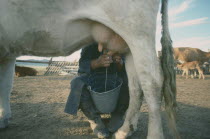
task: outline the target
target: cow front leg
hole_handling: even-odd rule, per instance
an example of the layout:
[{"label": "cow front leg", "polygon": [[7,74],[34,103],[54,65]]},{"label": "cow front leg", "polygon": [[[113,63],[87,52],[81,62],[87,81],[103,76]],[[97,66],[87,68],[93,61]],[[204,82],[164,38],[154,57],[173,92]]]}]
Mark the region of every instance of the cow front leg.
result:
[{"label": "cow front leg", "polygon": [[12,88],[14,73],[15,62],[15,58],[11,59],[0,59],[0,128],[4,128],[8,126],[8,122],[10,117],[11,117],[10,100],[10,95]]},{"label": "cow front leg", "polygon": [[137,126],[141,104],[142,104],[143,96],[142,90],[141,90],[139,82],[136,71],[134,67],[133,59],[131,53],[129,53],[126,57],[126,61],[125,66],[126,64],[126,70],[128,78],[129,92],[130,98],[129,102],[129,106],[126,112],[125,119],[123,126],[115,133],[114,137],[118,139],[124,139],[137,129]]},{"label": "cow front leg", "polygon": [[183,70],[182,76],[184,77],[184,74],[186,74],[186,70]]},{"label": "cow front leg", "polygon": [[189,70],[186,70],[186,79],[188,79],[189,74]]}]

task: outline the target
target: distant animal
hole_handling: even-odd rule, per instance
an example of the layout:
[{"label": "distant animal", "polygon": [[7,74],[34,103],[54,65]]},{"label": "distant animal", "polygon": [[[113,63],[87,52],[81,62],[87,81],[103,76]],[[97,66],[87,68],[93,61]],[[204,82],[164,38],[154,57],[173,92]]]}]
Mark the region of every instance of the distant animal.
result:
[{"label": "distant animal", "polygon": [[[14,67],[16,57],[23,55],[48,56],[66,56],[76,51],[89,44],[96,42],[110,50],[118,52],[124,52],[126,71],[128,76],[130,101],[125,117],[124,125],[114,134],[114,138],[123,139],[130,135],[137,130],[138,118],[139,111],[144,97],[148,105],[149,114],[148,131],[147,139],[164,139],[161,117],[161,106],[162,94],[164,97],[166,111],[169,117],[170,128],[174,131],[176,137],[179,137],[176,127],[175,120],[176,94],[176,90],[175,73],[173,68],[172,41],[168,30],[167,0],[161,1],[162,25],[163,25],[161,42],[163,54],[161,62],[158,60],[155,49],[156,19],[161,0],[70,0],[0,0],[0,128],[4,128],[8,125],[8,121],[11,116],[11,112],[9,98],[11,92],[13,80]],[[97,37],[98,32],[101,37]]]},{"label": "distant animal", "polygon": [[15,74],[17,77],[32,76],[36,76],[38,72],[38,71],[32,68],[28,67],[18,66],[16,64],[15,69]]},{"label": "distant animal", "polygon": [[210,62],[204,62],[204,64],[202,66],[204,73],[209,74],[210,72]]},{"label": "distant animal", "polygon": [[[182,76],[184,76],[185,73],[186,75],[186,80],[188,78],[189,74],[189,70],[193,70],[197,70],[199,74],[199,79],[203,78],[204,80],[205,78],[205,77],[203,73],[203,71],[201,67],[202,66],[199,61],[194,61],[190,62],[186,62],[182,64],[176,66],[180,69],[183,70]],[[195,77],[193,76],[192,76],[193,78]],[[197,71],[193,71],[195,72]]]},{"label": "distant animal", "polygon": [[204,62],[208,62],[210,59],[210,52],[205,52],[197,48],[183,47],[176,47],[178,48],[174,48],[174,59],[182,63],[187,62],[198,61],[202,63],[203,64]]}]

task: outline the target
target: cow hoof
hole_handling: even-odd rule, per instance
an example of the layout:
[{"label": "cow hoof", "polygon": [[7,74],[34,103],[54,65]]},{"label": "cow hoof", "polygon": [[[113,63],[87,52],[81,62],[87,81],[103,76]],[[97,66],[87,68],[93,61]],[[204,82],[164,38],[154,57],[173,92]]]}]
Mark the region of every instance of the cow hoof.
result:
[{"label": "cow hoof", "polygon": [[100,139],[108,138],[110,135],[110,134],[108,130],[104,130],[102,131],[98,131],[96,135],[98,135],[96,136]]},{"label": "cow hoof", "polygon": [[0,120],[0,129],[3,128],[4,128],[8,127],[9,123],[9,119],[3,119],[5,120]]}]

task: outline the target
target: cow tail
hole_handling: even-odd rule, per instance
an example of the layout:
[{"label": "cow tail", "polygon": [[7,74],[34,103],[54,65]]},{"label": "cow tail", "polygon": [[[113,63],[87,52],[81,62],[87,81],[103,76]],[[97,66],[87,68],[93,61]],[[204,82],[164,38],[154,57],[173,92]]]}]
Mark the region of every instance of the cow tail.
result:
[{"label": "cow tail", "polygon": [[161,40],[162,48],[161,65],[163,70],[164,80],[162,90],[165,103],[165,109],[169,119],[169,126],[172,130],[176,138],[179,139],[180,137],[176,127],[176,105],[177,107],[176,98],[176,76],[174,68],[174,60],[173,53],[172,42],[169,31],[168,26],[168,8],[167,3],[168,5],[168,0],[162,0],[161,7],[161,12],[162,18],[161,16],[162,31],[162,35]]}]

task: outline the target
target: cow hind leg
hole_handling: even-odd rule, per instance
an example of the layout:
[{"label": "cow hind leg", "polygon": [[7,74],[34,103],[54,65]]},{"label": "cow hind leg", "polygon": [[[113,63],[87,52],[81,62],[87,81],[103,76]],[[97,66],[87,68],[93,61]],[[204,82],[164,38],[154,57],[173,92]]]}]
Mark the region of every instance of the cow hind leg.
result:
[{"label": "cow hind leg", "polygon": [[139,116],[140,109],[142,102],[143,98],[143,94],[141,88],[140,88],[138,79],[134,66],[133,59],[131,53],[129,53],[126,57],[126,70],[128,78],[129,89],[129,93],[130,97],[129,106],[126,112],[125,119],[123,126],[115,133],[114,137],[118,139],[124,139],[137,129],[137,125]]},{"label": "cow hind leg", "polygon": [[147,139],[155,139],[153,138],[159,139],[163,139],[163,133],[161,120],[161,116],[160,107],[161,103],[160,88],[155,85],[157,83],[153,83],[154,86],[148,85],[143,85],[144,89],[142,90],[146,90],[148,91],[144,91],[144,95],[147,103],[148,104],[149,116],[148,133]]},{"label": "cow hind leg", "polygon": [[200,80],[201,78],[205,79],[205,77],[203,73],[203,70],[200,68],[196,69],[198,70],[199,78]]},{"label": "cow hind leg", "polygon": [[10,102],[10,95],[12,88],[13,79],[14,73],[15,62],[15,58],[13,59],[0,59],[0,128],[4,128],[8,126],[8,122],[10,117],[11,117]]},{"label": "cow hind leg", "polygon": [[[156,54],[153,41],[152,42],[153,37],[143,36],[141,40],[132,43],[136,43],[134,48],[133,49],[132,54],[134,61],[135,68],[137,73],[141,88],[142,88],[145,100],[146,100],[148,107],[149,115],[148,132],[147,139],[162,139],[164,138],[163,134],[161,116],[160,105],[161,107],[161,91],[163,83],[163,72]],[[147,47],[147,49],[144,48]]]},{"label": "cow hind leg", "polygon": [[203,71],[199,71],[199,79],[203,78],[204,80],[205,78],[205,77],[203,73]]}]

